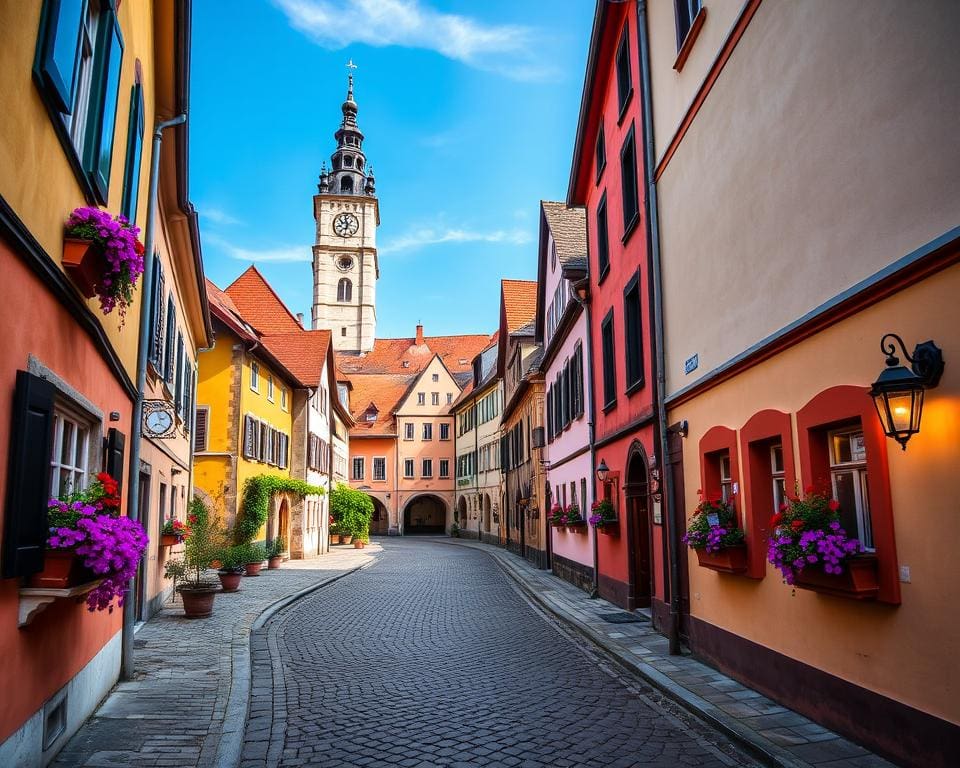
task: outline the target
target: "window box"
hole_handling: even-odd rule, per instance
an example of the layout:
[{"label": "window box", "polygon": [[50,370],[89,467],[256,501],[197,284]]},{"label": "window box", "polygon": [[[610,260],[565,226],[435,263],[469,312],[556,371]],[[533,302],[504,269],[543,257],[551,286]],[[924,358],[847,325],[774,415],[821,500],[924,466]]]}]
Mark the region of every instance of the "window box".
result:
[{"label": "window box", "polygon": [[85,298],[93,298],[96,294],[95,287],[107,270],[106,260],[101,246],[91,240],[72,238],[64,238],[64,242],[62,263],[66,272]]},{"label": "window box", "polygon": [[44,555],[44,566],[43,570],[31,576],[29,586],[33,588],[48,589],[65,589],[82,583],[91,580],[92,574],[82,565],[82,559],[74,550],[54,549],[47,549]]},{"label": "window box", "polygon": [[746,545],[725,546],[716,552],[707,552],[705,547],[695,549],[699,566],[721,573],[737,574],[746,572],[748,565]]},{"label": "window box", "polygon": [[573,533],[585,533],[588,524],[586,520],[579,520],[581,521],[569,522],[567,524],[567,528]]},{"label": "window box", "polygon": [[794,586],[824,594],[860,600],[874,599],[879,591],[878,572],[878,561],[876,556],[871,554],[862,554],[845,561],[843,574],[828,574],[819,568],[806,568],[794,574]]},{"label": "window box", "polygon": [[607,520],[601,525],[596,526],[596,529],[600,534],[619,537],[620,533],[620,522],[618,518],[613,520]]},{"label": "window box", "polygon": [[96,579],[67,588],[57,588],[45,587],[39,588],[27,587],[19,590],[19,597],[18,626],[22,627],[31,623],[37,614],[41,612],[49,605],[58,599],[73,598],[79,599],[93,590],[102,583],[102,579]]},{"label": "window box", "polygon": [[182,542],[182,537],[175,534],[162,534],[160,538],[160,546],[169,547],[177,545]]}]

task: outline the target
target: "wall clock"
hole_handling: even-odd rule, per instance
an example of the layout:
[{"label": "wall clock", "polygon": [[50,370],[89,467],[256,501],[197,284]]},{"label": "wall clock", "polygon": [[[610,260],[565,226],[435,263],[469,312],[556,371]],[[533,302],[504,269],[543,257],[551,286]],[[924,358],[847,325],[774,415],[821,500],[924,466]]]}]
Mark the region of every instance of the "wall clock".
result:
[{"label": "wall clock", "polygon": [[348,237],[354,235],[358,230],[359,226],[359,222],[356,216],[350,213],[340,213],[333,219],[333,227],[336,234],[341,237]]},{"label": "wall clock", "polygon": [[165,400],[145,400],[143,406],[143,431],[146,436],[154,438],[165,438],[173,436],[175,429],[175,422],[173,405]]}]

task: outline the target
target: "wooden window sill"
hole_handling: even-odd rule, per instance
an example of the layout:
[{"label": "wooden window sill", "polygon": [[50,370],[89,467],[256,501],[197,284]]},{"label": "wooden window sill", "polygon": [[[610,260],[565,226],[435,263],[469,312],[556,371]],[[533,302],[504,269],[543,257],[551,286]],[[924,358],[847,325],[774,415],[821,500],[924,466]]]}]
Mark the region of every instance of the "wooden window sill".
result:
[{"label": "wooden window sill", "polygon": [[705,22],[706,15],[707,11],[705,7],[701,7],[690,28],[679,50],[673,68],[675,71],[680,72],[688,58],[698,36]]}]

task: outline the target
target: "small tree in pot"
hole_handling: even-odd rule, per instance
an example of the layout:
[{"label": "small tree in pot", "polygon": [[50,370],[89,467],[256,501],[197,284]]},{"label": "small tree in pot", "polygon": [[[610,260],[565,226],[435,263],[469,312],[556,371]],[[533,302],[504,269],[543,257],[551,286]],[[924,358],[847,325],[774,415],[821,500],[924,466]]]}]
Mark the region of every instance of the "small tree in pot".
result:
[{"label": "small tree in pot", "polygon": [[185,538],[184,557],[167,561],[165,568],[165,576],[174,580],[176,590],[181,597],[187,618],[204,618],[212,613],[215,594],[220,590],[216,582],[204,579],[205,574],[219,554],[223,544],[223,532],[210,517],[209,512],[201,499],[194,497],[190,503],[188,518],[190,525],[190,534]]},{"label": "small tree in pot", "polygon": [[267,548],[262,543],[256,542],[242,545],[241,546],[245,563],[245,575],[249,577],[259,576],[264,562],[268,556]]},{"label": "small tree in pot", "polygon": [[282,561],[282,554],[285,550],[285,542],[283,538],[278,536],[267,544],[268,564],[268,569],[280,569]]},{"label": "small tree in pot", "polygon": [[223,592],[235,592],[239,590],[241,579],[245,571],[245,559],[247,554],[244,545],[224,545],[217,555],[221,565],[218,571],[218,576],[221,583]]}]

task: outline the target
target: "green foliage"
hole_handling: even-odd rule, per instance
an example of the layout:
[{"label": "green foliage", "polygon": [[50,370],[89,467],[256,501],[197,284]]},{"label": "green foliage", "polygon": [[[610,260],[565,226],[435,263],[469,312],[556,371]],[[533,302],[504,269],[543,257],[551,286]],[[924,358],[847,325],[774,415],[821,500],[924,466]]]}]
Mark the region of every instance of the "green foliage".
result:
[{"label": "green foliage", "polygon": [[285,541],[283,537],[278,537],[268,542],[266,547],[268,555],[268,557],[279,557],[286,549]]},{"label": "green foliage", "polygon": [[217,558],[221,564],[221,570],[226,571],[236,571],[240,569],[250,561],[247,558],[246,545],[229,544],[222,547],[218,554]]},{"label": "green foliage", "polygon": [[335,519],[338,531],[343,535],[354,536],[364,541],[369,539],[369,527],[374,508],[372,499],[365,493],[341,483],[330,493],[330,506],[331,514]]},{"label": "green foliage", "polygon": [[289,493],[302,497],[310,495],[321,495],[325,492],[323,488],[311,485],[303,481],[271,475],[259,475],[247,479],[243,488],[239,514],[233,530],[234,543],[243,544],[252,542],[268,519],[270,501],[276,493]]},{"label": "green foliage", "polygon": [[182,582],[188,585],[199,586],[204,585],[202,578],[204,571],[210,568],[213,561],[219,558],[227,541],[226,532],[219,523],[211,518],[204,502],[198,497],[194,497],[189,506],[188,519],[190,526],[190,533],[184,540],[184,554],[182,558],[168,560],[165,565],[165,577],[174,579],[175,583]]},{"label": "green foliage", "polygon": [[451,537],[458,537],[460,532],[460,526],[456,522],[452,522],[450,529],[450,533]]},{"label": "green foliage", "polygon": [[267,559],[268,555],[267,549],[264,544],[258,542],[254,543],[246,543],[237,546],[241,554],[240,556],[244,564],[253,563],[260,563]]}]

